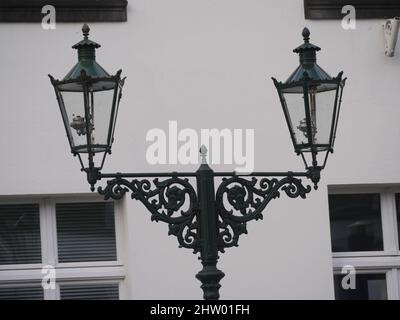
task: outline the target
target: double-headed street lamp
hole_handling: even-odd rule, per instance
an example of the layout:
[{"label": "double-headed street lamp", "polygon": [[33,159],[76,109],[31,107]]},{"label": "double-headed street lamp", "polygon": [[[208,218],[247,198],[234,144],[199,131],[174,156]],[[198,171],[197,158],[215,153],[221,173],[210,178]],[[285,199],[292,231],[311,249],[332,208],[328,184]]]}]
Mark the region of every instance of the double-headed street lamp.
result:
[{"label": "double-headed street lamp", "polygon": [[[278,197],[282,191],[291,198],[305,198],[311,187],[303,185],[300,177],[309,178],[313,183],[316,190],[320,177],[320,172],[325,166],[328,155],[333,149],[343,88],[345,83],[341,72],[334,79],[316,64],[316,52],[321,49],[309,42],[309,32],[306,27],[303,31],[304,43],[293,51],[300,55],[300,64],[285,83],[279,82],[273,78],[283,109],[285,117],[296,153],[302,156],[306,167],[306,172],[254,172],[249,175],[239,174],[235,172],[215,172],[208,166],[206,158],[207,151],[205,147],[200,148],[201,165],[196,172],[148,173],[101,173],[107,153],[110,154],[124,79],[121,79],[121,70],[111,76],[96,62],[95,51],[100,45],[88,39],[89,27],[85,24],[82,28],[84,39],[72,47],[78,50],[78,62],[61,81],[49,76],[54,87],[72,153],[79,158],[82,168],[93,191],[96,183],[102,179],[108,179],[105,187],[99,187],[97,191],[107,199],[119,200],[129,191],[133,199],[140,200],[151,213],[151,220],[167,222],[169,226],[169,234],[177,237],[180,247],[192,249],[195,253],[199,253],[203,268],[195,277],[201,281],[205,299],[219,299],[220,280],[224,277],[224,273],[217,268],[218,252],[224,252],[225,248],[237,246],[240,235],[247,232],[246,225],[248,221],[262,219],[262,212],[271,200]],[[222,177],[220,184],[215,186],[215,177]],[[192,183],[195,178],[196,184]]]}]

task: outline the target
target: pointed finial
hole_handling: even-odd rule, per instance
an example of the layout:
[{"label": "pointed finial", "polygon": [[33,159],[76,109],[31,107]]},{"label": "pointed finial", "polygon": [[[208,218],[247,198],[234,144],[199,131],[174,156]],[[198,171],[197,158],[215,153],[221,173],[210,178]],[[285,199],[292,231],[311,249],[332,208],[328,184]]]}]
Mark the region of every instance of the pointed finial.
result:
[{"label": "pointed finial", "polygon": [[308,43],[310,38],[310,32],[308,28],[306,27],[305,26],[302,32],[303,39],[305,43]]},{"label": "pointed finial", "polygon": [[86,39],[88,38],[90,29],[88,25],[85,23],[82,28],[83,35]]},{"label": "pointed finial", "polygon": [[208,151],[205,145],[202,145],[200,148],[199,153],[200,151],[201,164],[207,164],[207,155]]}]

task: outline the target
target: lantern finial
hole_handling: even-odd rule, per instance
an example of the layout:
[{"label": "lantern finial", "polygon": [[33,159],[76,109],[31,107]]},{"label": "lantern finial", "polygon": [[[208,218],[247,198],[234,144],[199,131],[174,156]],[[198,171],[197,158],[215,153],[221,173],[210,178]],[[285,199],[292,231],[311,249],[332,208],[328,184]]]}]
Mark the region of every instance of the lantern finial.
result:
[{"label": "lantern finial", "polygon": [[203,145],[201,146],[199,151],[201,160],[201,164],[207,164],[207,155],[208,151],[205,145]]},{"label": "lantern finial", "polygon": [[86,38],[84,39],[88,39],[90,29],[88,25],[85,23],[82,28],[83,36]]},{"label": "lantern finial", "polygon": [[293,50],[293,52],[298,53],[300,53],[308,51],[314,52],[322,50],[321,49],[321,48],[309,42],[310,38],[310,32],[308,28],[306,27],[304,27],[302,33],[304,43],[299,46]]},{"label": "lantern finial", "polygon": [[305,43],[309,43],[310,36],[310,32],[308,28],[306,27],[305,26],[302,32],[303,39]]}]

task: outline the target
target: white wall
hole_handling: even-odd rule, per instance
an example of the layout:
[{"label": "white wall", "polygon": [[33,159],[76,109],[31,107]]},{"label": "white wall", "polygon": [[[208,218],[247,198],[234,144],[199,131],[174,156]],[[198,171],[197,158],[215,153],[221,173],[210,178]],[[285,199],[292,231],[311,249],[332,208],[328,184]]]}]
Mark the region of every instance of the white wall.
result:
[{"label": "white wall", "polygon": [[[335,151],[323,173],[319,191],[311,193],[307,200],[293,200],[284,196],[271,202],[266,211],[264,221],[249,223],[249,235],[242,236],[239,248],[228,249],[221,257],[219,266],[227,275],[222,281],[221,297],[225,299],[299,299],[333,299],[327,188],[327,184],[399,182],[400,128],[399,88],[400,54],[391,59],[384,56],[381,20],[357,21],[357,30],[343,31],[339,21],[305,21],[302,1],[280,0],[271,1],[255,0],[131,0],[129,6],[128,23],[91,23],[91,38],[104,46],[97,53],[99,63],[112,73],[121,68],[128,77],[120,110],[113,153],[106,163],[105,171],[189,171],[197,169],[192,166],[149,166],[145,158],[147,130],[155,127],[167,129],[168,120],[177,120],[180,128],[254,128],[256,135],[256,171],[303,170],[301,159],[295,156],[271,76],[285,80],[298,63],[298,58],[291,50],[302,43],[301,31],[304,26],[311,28],[311,42],[323,47],[318,56],[320,65],[333,76],[343,69],[348,79],[345,91]],[[74,64],[77,54],[70,47],[81,39],[81,24],[58,24],[56,31],[44,31],[39,24],[0,24],[1,51],[0,102],[2,115],[0,119],[0,194],[43,194],[87,192],[88,186],[76,159],[70,155],[56,100],[47,73],[61,79]],[[151,223],[147,212],[141,204],[126,199],[126,248],[127,274],[126,284],[129,298],[191,299],[201,298],[200,283],[193,277],[202,267],[190,250],[178,249],[176,239],[167,235],[167,226],[162,223]],[[214,166],[215,170],[223,170],[223,166]]]}]

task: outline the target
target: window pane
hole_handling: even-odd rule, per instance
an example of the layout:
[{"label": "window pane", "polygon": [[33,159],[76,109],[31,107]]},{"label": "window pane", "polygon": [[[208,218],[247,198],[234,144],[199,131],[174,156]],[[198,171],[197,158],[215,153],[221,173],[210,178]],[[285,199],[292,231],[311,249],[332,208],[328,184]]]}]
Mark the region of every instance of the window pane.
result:
[{"label": "window pane", "polygon": [[32,286],[28,287],[0,287],[0,300],[42,300],[44,299],[43,294],[43,288],[39,286]]},{"label": "window pane", "polygon": [[59,262],[76,262],[99,261],[113,261],[117,259],[116,252],[115,227],[114,218],[114,207],[112,202],[91,202],[87,203],[56,203],[57,238],[58,242],[58,257]]},{"label": "window pane", "polygon": [[17,204],[3,205],[0,205],[0,264],[20,264],[41,263],[41,250],[40,227],[39,204]]},{"label": "window pane", "polygon": [[63,300],[119,300],[119,293],[118,284],[97,284],[95,285],[60,285],[60,299]]},{"label": "window pane", "polygon": [[400,194],[396,194],[396,203],[397,219],[397,226],[399,246],[400,248]]},{"label": "window pane", "polygon": [[381,220],[380,199],[380,194],[337,194],[333,195],[329,195],[329,204],[332,250],[333,252],[354,251],[378,251],[383,250],[383,240]]},{"label": "window pane", "polygon": [[[345,275],[334,275],[335,297],[338,300],[387,300],[387,295],[386,278],[385,274],[355,274],[355,280],[356,284],[355,289],[351,289],[344,290],[342,284],[342,280]],[[346,278],[345,283],[349,282]]]}]

